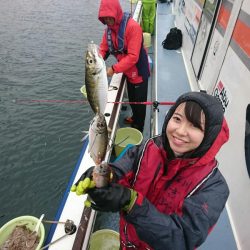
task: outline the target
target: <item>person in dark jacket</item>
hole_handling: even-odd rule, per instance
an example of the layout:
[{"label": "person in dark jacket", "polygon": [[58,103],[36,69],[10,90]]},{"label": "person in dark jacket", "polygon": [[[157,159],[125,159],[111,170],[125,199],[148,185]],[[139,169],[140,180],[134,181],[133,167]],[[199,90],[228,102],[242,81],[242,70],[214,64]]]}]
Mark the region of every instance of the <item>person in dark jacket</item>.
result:
[{"label": "person in dark jacket", "polygon": [[[100,5],[98,18],[103,24],[107,25],[101,42],[99,51],[101,56],[106,60],[110,54],[114,55],[118,62],[107,68],[107,75],[111,77],[115,73],[124,73],[127,80],[127,85],[128,97],[130,102],[143,102],[147,101],[148,80],[150,73],[147,53],[143,45],[143,36],[142,29],[138,23],[134,19],[130,17],[129,13],[123,13],[119,0],[101,0]],[[125,118],[124,122],[131,125],[133,127],[138,129],[142,132],[144,127],[144,123],[146,114],[146,105],[131,104],[133,116]]]},{"label": "person in dark jacket", "polygon": [[94,210],[103,211],[120,212],[120,241],[121,249],[152,249],[161,250],[172,249],[176,250],[189,249],[194,249],[202,244],[217,221],[224,207],[229,195],[229,189],[225,180],[218,168],[218,163],[215,157],[221,147],[229,139],[229,131],[220,102],[214,97],[203,92],[189,92],[180,96],[166,115],[162,130],[162,134],[149,139],[141,145],[130,148],[120,159],[109,165],[113,173],[113,178],[108,186],[101,188],[91,188],[87,185],[82,185],[92,174],[93,168],[88,169],[72,189],[80,194],[88,193],[92,200],[89,204]]}]

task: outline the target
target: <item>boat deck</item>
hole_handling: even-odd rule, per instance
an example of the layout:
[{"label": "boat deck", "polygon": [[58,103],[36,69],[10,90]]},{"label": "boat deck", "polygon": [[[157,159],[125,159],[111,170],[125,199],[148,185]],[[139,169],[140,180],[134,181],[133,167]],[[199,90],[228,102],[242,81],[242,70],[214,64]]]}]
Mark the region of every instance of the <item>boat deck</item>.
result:
[{"label": "boat deck", "polygon": [[[156,97],[157,101],[174,102],[177,98],[180,95],[191,90],[190,87],[185,68],[181,52],[180,50],[167,50],[163,48],[162,43],[170,29],[175,26],[174,23],[174,16],[171,12],[171,5],[159,3],[157,8],[156,23],[156,32],[157,36],[155,39],[155,61],[155,65],[156,89]],[[166,112],[169,110],[170,106],[159,106],[158,121],[158,129],[160,133]]]},{"label": "boat deck", "polygon": [[[161,44],[165,38],[171,27],[175,27],[174,20],[174,16],[172,13],[172,5],[165,3],[158,3],[157,8],[157,17],[156,21],[157,37],[155,38],[156,50],[156,63],[157,61],[155,72],[157,80],[157,101],[175,101],[181,94],[191,90],[186,70],[183,59],[181,50],[164,50]],[[226,208],[225,208],[212,232],[204,244],[197,249],[202,250],[220,250],[224,249],[229,250],[236,250],[237,248],[232,229]],[[159,109],[158,126],[160,131],[165,115],[169,108],[170,107],[160,107]]]}]

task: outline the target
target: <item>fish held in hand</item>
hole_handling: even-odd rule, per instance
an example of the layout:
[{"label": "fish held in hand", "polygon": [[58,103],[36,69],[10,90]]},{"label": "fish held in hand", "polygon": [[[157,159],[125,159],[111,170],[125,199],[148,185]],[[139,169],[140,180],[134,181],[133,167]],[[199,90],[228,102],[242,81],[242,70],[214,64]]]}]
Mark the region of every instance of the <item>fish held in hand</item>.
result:
[{"label": "fish held in hand", "polygon": [[107,162],[102,162],[101,164],[94,167],[93,172],[93,180],[95,184],[96,187],[99,188],[106,187],[108,185],[112,178],[112,174],[111,169],[108,164]]},{"label": "fish held in hand", "polygon": [[106,153],[108,142],[108,132],[106,120],[104,115],[100,113],[99,113],[94,116],[94,117],[90,124],[89,133],[89,147],[88,151],[95,164],[98,165],[104,160]]},{"label": "fish held in hand", "polygon": [[88,101],[92,109],[95,114],[100,113],[104,113],[105,108],[107,103],[108,83],[107,75],[106,71],[106,67],[105,63],[103,59],[99,54],[97,45],[92,42],[88,45],[88,49],[86,53],[85,68],[85,81],[87,96]]}]

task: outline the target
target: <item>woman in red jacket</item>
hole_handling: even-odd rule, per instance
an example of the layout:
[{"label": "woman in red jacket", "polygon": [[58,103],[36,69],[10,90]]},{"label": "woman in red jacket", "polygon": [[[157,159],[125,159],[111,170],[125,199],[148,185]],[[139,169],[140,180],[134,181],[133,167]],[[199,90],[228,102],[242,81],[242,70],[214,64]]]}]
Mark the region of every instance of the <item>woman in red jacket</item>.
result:
[{"label": "woman in red jacket", "polygon": [[[127,86],[129,101],[132,102],[143,102],[147,100],[148,79],[150,74],[147,54],[143,46],[143,35],[141,27],[136,21],[131,18],[129,13],[123,13],[120,4],[118,0],[101,0],[98,19],[107,26],[102,39],[99,52],[105,60],[111,54],[115,56],[118,62],[107,69],[108,76],[111,76],[115,73],[124,73],[127,79]],[[146,105],[131,105],[133,116],[125,119],[125,123],[129,124],[143,132],[143,130],[146,112]]]},{"label": "woman in red jacket", "polygon": [[83,185],[87,177],[91,178],[93,167],[86,171],[81,178],[82,182],[78,182],[74,188],[79,194],[87,192],[92,199],[91,208],[101,211],[120,212],[120,235],[121,249],[152,249],[161,250],[172,249],[176,250],[185,249],[194,249],[202,244],[217,221],[225,205],[229,194],[229,190],[226,182],[218,168],[218,163],[215,157],[221,147],[229,139],[229,132],[227,124],[224,118],[222,105],[215,97],[201,92],[189,92],[179,97],[166,116],[162,130],[162,134],[149,139],[141,145],[130,148],[123,157],[113,163],[109,164],[114,175],[113,181],[105,188],[89,188]]}]

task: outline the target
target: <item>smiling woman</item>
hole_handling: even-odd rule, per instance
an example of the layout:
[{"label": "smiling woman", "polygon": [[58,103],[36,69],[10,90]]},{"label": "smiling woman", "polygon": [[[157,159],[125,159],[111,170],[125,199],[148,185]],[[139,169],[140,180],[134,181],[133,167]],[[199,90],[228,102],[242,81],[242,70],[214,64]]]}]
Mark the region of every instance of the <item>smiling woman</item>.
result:
[{"label": "smiling woman", "polygon": [[[227,124],[224,118],[223,109],[219,101],[214,97],[202,92],[190,92],[180,96],[167,114],[162,129],[162,134],[149,139],[140,145],[129,148],[124,155],[114,162],[109,164],[113,175],[113,181],[107,187],[99,188],[90,188],[86,191],[92,199],[91,207],[95,210],[109,212],[120,212],[120,245],[122,250],[128,249],[132,247],[138,249],[194,249],[201,245],[207,237],[208,233],[217,221],[225,205],[229,194],[229,190],[226,181],[218,169],[217,161],[215,157],[223,144],[228,140],[229,134]],[[89,168],[86,172],[93,171]]]},{"label": "smiling woman", "polygon": [[167,126],[166,130],[166,134],[169,141],[170,146],[176,156],[180,156],[187,152],[189,152],[197,148],[201,143],[204,137],[205,116],[199,104],[191,101],[187,101],[189,102],[182,103],[177,107]]}]

